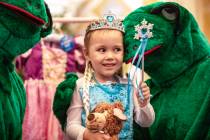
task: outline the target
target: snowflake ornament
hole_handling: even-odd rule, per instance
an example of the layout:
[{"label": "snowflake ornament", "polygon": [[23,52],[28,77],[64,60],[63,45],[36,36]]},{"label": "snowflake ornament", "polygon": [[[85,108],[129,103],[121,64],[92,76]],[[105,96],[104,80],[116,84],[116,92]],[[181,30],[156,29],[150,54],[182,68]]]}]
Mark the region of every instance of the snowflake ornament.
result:
[{"label": "snowflake ornament", "polygon": [[134,38],[135,39],[139,40],[140,39],[145,38],[149,38],[153,37],[153,35],[151,31],[153,28],[154,24],[148,23],[144,18],[143,21],[142,21],[140,26],[139,24],[135,26],[135,31],[138,33],[135,33]]}]

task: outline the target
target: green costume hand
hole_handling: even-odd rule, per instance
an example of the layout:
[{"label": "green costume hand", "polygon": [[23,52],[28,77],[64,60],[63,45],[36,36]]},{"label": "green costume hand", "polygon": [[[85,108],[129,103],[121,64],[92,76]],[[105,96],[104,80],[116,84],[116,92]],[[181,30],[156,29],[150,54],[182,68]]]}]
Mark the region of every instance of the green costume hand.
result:
[{"label": "green costume hand", "polygon": [[56,91],[54,98],[53,105],[53,109],[54,113],[59,121],[61,125],[63,130],[65,129],[66,123],[67,115],[66,113],[70,105],[70,104],[72,97],[76,84],[76,82],[78,78],[76,74],[72,73],[68,73],[66,77],[66,80],[60,83],[57,88]]}]

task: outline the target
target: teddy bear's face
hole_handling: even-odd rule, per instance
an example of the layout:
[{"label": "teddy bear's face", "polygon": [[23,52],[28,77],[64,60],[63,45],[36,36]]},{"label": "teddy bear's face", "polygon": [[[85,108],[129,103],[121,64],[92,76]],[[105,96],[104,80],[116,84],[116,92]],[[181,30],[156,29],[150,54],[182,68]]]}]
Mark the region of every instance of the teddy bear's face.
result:
[{"label": "teddy bear's face", "polygon": [[90,130],[94,132],[108,133],[109,134],[112,136],[113,135],[119,134],[120,130],[121,130],[123,125],[121,124],[126,120],[126,116],[123,113],[123,108],[122,104],[116,103],[115,104],[99,103],[95,108],[87,117],[86,123],[86,127]]},{"label": "teddy bear's face", "polygon": [[87,128],[93,131],[103,131],[104,126],[105,127],[107,115],[108,115],[107,111],[106,111],[102,113],[97,113],[97,112],[89,114],[87,118],[87,122],[86,124]]}]

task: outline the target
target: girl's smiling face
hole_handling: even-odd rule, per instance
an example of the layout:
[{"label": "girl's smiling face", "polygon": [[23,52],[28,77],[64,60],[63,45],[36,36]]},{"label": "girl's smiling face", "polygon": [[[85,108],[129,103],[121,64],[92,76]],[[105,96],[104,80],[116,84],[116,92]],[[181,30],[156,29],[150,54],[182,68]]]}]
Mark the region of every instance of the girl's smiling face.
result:
[{"label": "girl's smiling face", "polygon": [[109,81],[113,81],[114,75],[114,74],[118,72],[122,66],[123,60],[124,47],[123,46],[123,36],[121,32],[116,30],[97,30],[93,32],[92,31],[90,39],[86,48],[84,52],[86,59],[90,61],[96,77],[98,81],[102,82]]}]

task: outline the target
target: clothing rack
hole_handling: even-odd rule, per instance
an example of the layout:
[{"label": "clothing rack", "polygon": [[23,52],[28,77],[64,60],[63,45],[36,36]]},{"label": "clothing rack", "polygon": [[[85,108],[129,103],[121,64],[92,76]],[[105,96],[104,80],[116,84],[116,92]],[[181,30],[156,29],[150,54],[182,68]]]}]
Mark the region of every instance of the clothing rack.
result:
[{"label": "clothing rack", "polygon": [[53,18],[53,22],[56,23],[86,23],[94,21],[98,19],[97,17],[72,17],[66,18],[68,17],[64,17],[62,18]]},{"label": "clothing rack", "polygon": [[[56,25],[56,23],[88,23],[99,19],[99,17],[62,17],[58,18],[60,17],[55,17],[54,19],[53,17],[53,21]],[[59,41],[63,35],[63,34],[58,35],[54,34],[50,34],[52,35],[48,35],[47,38],[46,36],[44,40],[50,41],[49,40]],[[82,45],[84,45],[84,36],[79,36],[81,37],[78,37],[74,40],[77,42]],[[120,17],[119,19],[124,20],[122,19],[125,19]]]},{"label": "clothing rack", "polygon": [[[98,19],[97,17],[60,17],[62,18],[55,17],[57,18],[53,18],[53,23],[56,23],[54,24],[59,23],[88,23]],[[55,34],[53,33],[49,35],[46,37],[42,39],[45,41],[52,41],[59,42],[61,38],[62,38],[64,34],[60,33],[62,34]],[[81,41],[80,37],[78,40],[79,40],[78,42],[82,42]],[[77,43],[77,39],[76,41]],[[80,44],[82,43],[78,43]],[[82,44],[83,46],[83,43]]]},{"label": "clothing rack", "polygon": [[[86,23],[94,21],[100,19],[97,17],[64,17],[60,18],[53,18],[53,22],[56,23]],[[122,20],[124,19],[122,18],[118,18]]]}]

